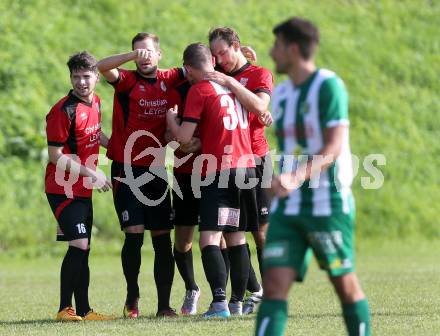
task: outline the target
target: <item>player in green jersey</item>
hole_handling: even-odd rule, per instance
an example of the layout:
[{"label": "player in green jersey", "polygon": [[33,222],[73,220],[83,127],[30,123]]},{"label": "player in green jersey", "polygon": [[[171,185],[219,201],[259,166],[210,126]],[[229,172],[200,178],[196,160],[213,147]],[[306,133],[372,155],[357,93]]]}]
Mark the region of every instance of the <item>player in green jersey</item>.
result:
[{"label": "player in green jersey", "polygon": [[277,72],[287,74],[289,79],[277,86],[273,94],[272,103],[278,145],[282,153],[280,165],[280,175],[273,179],[272,187],[275,197],[272,206],[269,229],[263,257],[264,277],[263,281],[264,297],[257,318],[256,335],[283,335],[287,318],[287,294],[293,282],[303,279],[312,251],[321,268],[327,271],[330,279],[341,302],[344,319],[349,335],[370,335],[370,316],[368,303],[354,271],[353,235],[354,221],[354,203],[351,191],[352,171],[348,132],[348,98],[343,82],[334,72],[316,67],[314,57],[319,41],[319,31],[312,23],[302,18],[295,17],[282,22],[273,29],[276,38],[271,53]]}]

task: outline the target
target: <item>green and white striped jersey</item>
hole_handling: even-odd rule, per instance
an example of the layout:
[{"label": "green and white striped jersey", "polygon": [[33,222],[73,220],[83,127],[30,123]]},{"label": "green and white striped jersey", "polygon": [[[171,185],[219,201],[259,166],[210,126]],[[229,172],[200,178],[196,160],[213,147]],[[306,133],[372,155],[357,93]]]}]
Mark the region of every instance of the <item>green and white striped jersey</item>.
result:
[{"label": "green and white striped jersey", "polygon": [[[348,125],[348,96],[343,82],[335,73],[325,69],[318,69],[307,81],[298,86],[294,85],[291,80],[286,80],[275,88],[272,99],[272,109],[275,122],[276,136],[282,156],[280,163],[280,171],[286,172],[294,170],[298,163],[310,156],[319,152],[323,146],[323,129],[342,125]],[[342,150],[336,161],[329,168],[305,183],[299,188],[291,192],[287,198],[274,200],[272,204],[272,211],[281,211],[286,215],[297,215],[328,216],[339,213],[350,213],[355,209],[351,191],[351,184],[353,177],[352,163],[349,142],[349,132],[347,126],[344,136]]]}]

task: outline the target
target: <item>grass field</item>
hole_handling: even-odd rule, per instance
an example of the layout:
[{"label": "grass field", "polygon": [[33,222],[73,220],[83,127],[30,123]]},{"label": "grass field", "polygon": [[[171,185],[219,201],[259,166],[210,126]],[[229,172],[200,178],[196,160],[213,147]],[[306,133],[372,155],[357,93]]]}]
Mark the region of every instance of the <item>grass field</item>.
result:
[{"label": "grass field", "polygon": [[[149,243],[144,248],[142,270],[140,278],[141,294],[140,308],[142,317],[136,321],[121,319],[109,322],[94,322],[71,324],[53,322],[58,304],[58,275],[61,258],[44,258],[28,260],[21,258],[10,259],[0,258],[0,335],[7,335],[159,335],[252,335],[255,315],[227,320],[205,321],[198,317],[157,320],[154,316],[156,304],[153,280],[151,247]],[[358,272],[371,305],[374,335],[438,335],[440,328],[440,269],[438,265],[439,242],[416,242],[360,241],[358,255]],[[296,285],[289,299],[289,318],[287,335],[343,335],[345,331],[339,312],[339,305],[324,275],[314,263],[304,285]],[[91,255],[91,280],[90,296],[92,306],[96,311],[121,315],[124,293],[124,283],[119,259],[116,255],[96,256]],[[202,295],[199,310],[203,311],[209,303],[210,297],[208,286],[202,271],[199,255],[195,253],[197,278],[202,290]],[[182,283],[176,269],[175,284],[172,294],[172,305],[179,309],[184,292]]]}]

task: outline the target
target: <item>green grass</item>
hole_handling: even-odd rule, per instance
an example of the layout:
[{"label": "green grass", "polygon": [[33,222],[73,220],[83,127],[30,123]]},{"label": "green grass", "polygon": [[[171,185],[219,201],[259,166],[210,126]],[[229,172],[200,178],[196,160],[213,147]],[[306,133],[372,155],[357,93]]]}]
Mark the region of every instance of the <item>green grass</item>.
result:
[{"label": "green grass", "polygon": [[[320,1],[280,0],[273,2],[253,0],[224,0],[220,7],[211,1],[190,0],[164,1],[72,0],[65,1],[45,0],[0,0],[0,148],[0,214],[0,250],[12,253],[20,247],[29,247],[29,254],[39,254],[38,246],[43,250],[52,236],[54,222],[44,195],[42,182],[45,168],[45,116],[51,106],[67,92],[70,84],[65,63],[70,55],[79,50],[87,49],[99,58],[129,50],[131,37],[139,31],[149,31],[160,35],[163,54],[162,67],[180,66],[184,47],[194,41],[206,41],[209,27],[227,24],[237,29],[244,44],[253,46],[259,57],[258,63],[273,70],[273,63],[267,54],[273,42],[272,26],[291,15],[305,16],[317,23],[321,30],[321,43],[317,64],[335,71],[344,79],[350,95],[351,141],[352,151],[362,159],[369,153],[384,153],[387,160],[386,166],[380,168],[386,179],[380,190],[362,190],[360,178],[369,176],[362,167],[352,186],[357,199],[358,235],[362,237],[406,237],[416,235],[424,239],[440,238],[439,211],[439,185],[440,121],[436,113],[440,104],[439,92],[440,54],[439,32],[440,2],[424,0]],[[105,240],[116,240],[119,232],[110,195],[95,195],[96,236]],[[103,103],[103,129],[110,134],[113,89],[102,81],[96,89]],[[277,83],[286,77],[276,76]]]},{"label": "green grass", "polygon": [[[0,283],[0,335],[137,335],[141,334],[156,335],[251,335],[254,327],[254,316],[217,321],[205,321],[198,317],[191,318],[181,317],[171,320],[158,320],[153,317],[156,306],[155,292],[153,280],[151,246],[146,242],[143,252],[143,260],[140,282],[141,293],[140,308],[142,317],[135,321],[120,319],[115,321],[72,324],[58,323],[52,321],[58,305],[58,277],[61,257],[30,260],[19,258],[1,258]],[[439,243],[426,243],[387,241],[361,241],[358,250],[358,273],[371,306],[374,335],[437,335],[440,328],[440,297],[437,292],[440,285],[440,271],[438,264]],[[294,286],[289,298],[289,315],[287,335],[343,335],[345,331],[338,302],[324,274],[313,263],[304,284]],[[119,257],[112,255],[105,257],[91,254],[91,279],[90,297],[93,308],[98,311],[120,315],[124,298],[124,284]],[[200,310],[205,310],[211,297],[204,277],[199,254],[195,252],[196,278],[202,290]],[[184,290],[180,276],[176,273],[172,296],[172,305],[179,309]]]}]

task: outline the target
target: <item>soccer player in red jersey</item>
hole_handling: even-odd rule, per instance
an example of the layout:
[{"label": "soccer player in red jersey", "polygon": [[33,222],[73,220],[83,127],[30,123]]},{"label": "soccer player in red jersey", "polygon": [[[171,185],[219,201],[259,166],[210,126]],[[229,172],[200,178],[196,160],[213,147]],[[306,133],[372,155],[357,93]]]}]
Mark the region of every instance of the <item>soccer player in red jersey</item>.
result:
[{"label": "soccer player in red jersey", "polygon": [[[251,135],[252,147],[256,162],[256,172],[259,182],[256,189],[258,210],[258,223],[246,229],[252,232],[256,244],[260,273],[262,269],[261,258],[267,230],[270,205],[269,187],[272,174],[272,169],[268,143],[264,133],[265,126],[269,126],[272,121],[268,108],[273,87],[273,76],[269,70],[249,63],[243,54],[237,32],[228,27],[221,27],[210,30],[208,37],[212,53],[216,59],[217,68],[222,71],[208,74],[207,78],[227,87],[235,94],[246,110],[254,112],[249,114],[249,127]],[[261,301],[262,295],[262,287],[258,282],[251,264],[248,287],[250,294],[243,308],[243,314],[253,313],[255,304]],[[257,113],[263,116],[258,118]]]},{"label": "soccer player in red jersey", "polygon": [[[200,246],[202,253],[202,261],[207,279],[211,288],[213,300],[209,309],[203,316],[208,317],[229,317],[230,313],[226,299],[226,269],[224,260],[220,251],[220,242],[223,232],[230,247],[231,275],[231,284],[238,300],[243,300],[249,273],[249,257],[246,245],[245,232],[248,223],[256,222],[257,214],[255,192],[251,185],[252,179],[255,175],[255,165],[248,126],[248,119],[239,102],[231,91],[213,82],[203,80],[206,73],[214,71],[214,61],[209,48],[200,43],[193,43],[185,49],[183,58],[188,80],[193,84],[188,93],[181,126],[176,120],[177,111],[172,109],[168,112],[167,119],[170,130],[180,143],[186,144],[191,140],[195,130],[198,125],[203,154],[195,159],[192,177],[192,189],[196,194],[198,189],[201,193],[200,208]],[[206,178],[197,185],[195,182],[201,175]]]},{"label": "soccer player in red jersey", "polygon": [[[55,319],[60,321],[109,320],[115,317],[96,313],[89,307],[88,292],[90,273],[88,264],[93,217],[92,198],[92,191],[94,187],[101,191],[108,191],[111,187],[111,183],[102,172],[97,172],[96,167],[100,144],[106,147],[108,140],[101,130],[100,98],[93,92],[99,78],[96,65],[96,59],[90,54],[85,51],[71,56],[67,64],[69,68],[72,90],[52,107],[46,118],[46,127],[49,161],[46,169],[45,182],[45,190],[48,201],[58,223],[57,240],[62,241],[68,241],[69,246],[61,267],[61,294],[59,311]],[[72,306],[72,294],[75,298],[76,313]]]},{"label": "soccer player in red jersey", "polygon": [[[114,188],[114,203],[119,219],[121,227],[125,234],[125,240],[121,253],[122,265],[127,284],[127,295],[123,315],[133,318],[139,317],[138,302],[139,296],[138,277],[141,261],[141,249],[144,238],[144,230],[150,230],[155,255],[154,266],[154,275],[158,296],[157,316],[176,316],[175,311],[169,307],[170,293],[174,275],[174,260],[172,252],[170,233],[172,226],[170,219],[171,209],[165,166],[165,154],[166,110],[180,101],[178,95],[172,88],[184,78],[182,69],[175,68],[165,71],[157,70],[161,55],[158,36],[147,33],[138,33],[132,40],[132,51],[107,57],[98,62],[98,69],[115,90],[113,112],[112,133],[109,143],[107,155],[112,161],[112,180]],[[130,61],[136,62],[136,70],[126,70],[118,67]],[[138,188],[131,177],[137,181],[143,178],[147,182]]]},{"label": "soccer player in red jersey", "polygon": [[[195,197],[191,185],[191,176],[193,169],[193,164],[195,159],[200,153],[201,145],[197,129],[194,136],[188,144],[181,145],[174,153],[174,167],[173,171],[175,180],[181,192],[179,196],[173,188],[172,206],[173,210],[173,223],[175,231],[174,250],[174,256],[177,268],[185,284],[185,294],[182,306],[180,310],[181,314],[186,315],[193,315],[197,314],[197,305],[200,295],[200,289],[195,280],[192,250],[192,245],[194,229],[199,223],[199,204],[200,199]],[[185,79],[183,82],[176,86],[176,90],[179,94],[181,98],[182,104],[178,106],[178,121],[180,125],[183,117],[183,106],[191,84]]]}]

